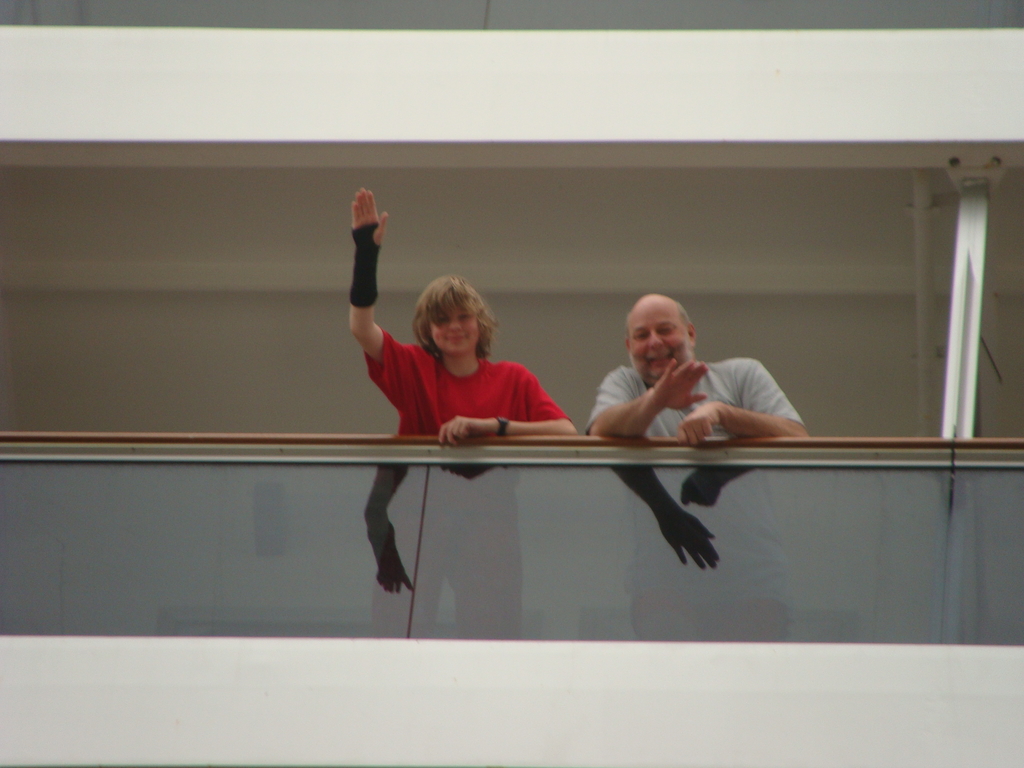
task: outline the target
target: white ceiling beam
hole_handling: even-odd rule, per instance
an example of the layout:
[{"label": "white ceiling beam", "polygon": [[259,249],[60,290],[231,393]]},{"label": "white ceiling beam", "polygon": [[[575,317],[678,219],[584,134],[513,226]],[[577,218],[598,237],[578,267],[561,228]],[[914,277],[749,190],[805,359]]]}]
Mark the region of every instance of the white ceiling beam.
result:
[{"label": "white ceiling beam", "polygon": [[1024,744],[1020,724],[1024,716],[1024,648],[807,643],[658,643],[204,638],[0,637],[1,764],[26,766],[153,765],[271,766],[417,765],[624,766],[655,768],[662,766],[862,766],[869,768],[1003,766],[1019,764]]},{"label": "white ceiling beam", "polygon": [[731,143],[994,142],[1012,146],[1024,141],[1024,29],[872,31],[752,31],[432,32],[20,27],[0,28],[0,142],[172,142],[485,143],[490,142]]},{"label": "white ceiling beam", "polygon": [[696,142],[376,142],[227,142],[23,141],[0,141],[0,165],[43,167],[272,168],[387,169],[602,168],[745,168],[788,169],[903,168],[908,170],[945,167],[953,156],[969,166],[979,166],[998,156],[1005,167],[1024,167],[1024,141],[946,142]]}]

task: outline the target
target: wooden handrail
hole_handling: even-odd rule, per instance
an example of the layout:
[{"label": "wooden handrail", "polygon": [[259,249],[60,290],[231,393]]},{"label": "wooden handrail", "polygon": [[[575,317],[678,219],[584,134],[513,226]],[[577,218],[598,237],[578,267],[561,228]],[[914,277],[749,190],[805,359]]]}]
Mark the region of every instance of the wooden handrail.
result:
[{"label": "wooden handrail", "polygon": [[[236,445],[379,446],[383,445],[430,446],[438,444],[436,438],[428,436],[401,436],[370,434],[298,433],[107,432],[0,431],[0,444],[79,444]],[[753,447],[762,448],[889,450],[940,449],[1024,450],[1024,438],[982,438],[950,440],[934,437],[835,437],[781,438],[748,438],[712,441],[704,445],[710,449]],[[583,436],[474,437],[465,441],[465,445],[480,446],[494,445],[580,448],[593,447],[636,447],[641,448],[680,447],[673,438],[610,438]]]}]

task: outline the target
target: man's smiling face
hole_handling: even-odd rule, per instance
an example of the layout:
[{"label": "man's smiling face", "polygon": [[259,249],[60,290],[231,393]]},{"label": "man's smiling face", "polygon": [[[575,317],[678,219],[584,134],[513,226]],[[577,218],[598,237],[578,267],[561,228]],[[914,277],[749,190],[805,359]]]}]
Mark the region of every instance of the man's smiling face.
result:
[{"label": "man's smiling face", "polygon": [[653,385],[675,359],[680,364],[693,360],[696,335],[694,326],[681,315],[677,303],[666,296],[646,295],[638,301],[627,318],[627,330],[626,345],[634,366],[646,384]]}]

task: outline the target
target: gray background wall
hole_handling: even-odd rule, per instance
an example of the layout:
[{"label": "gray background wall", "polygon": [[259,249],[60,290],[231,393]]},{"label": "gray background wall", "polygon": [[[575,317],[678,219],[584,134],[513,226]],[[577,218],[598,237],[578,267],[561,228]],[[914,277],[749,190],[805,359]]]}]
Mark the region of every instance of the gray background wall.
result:
[{"label": "gray background wall", "polygon": [[[10,426],[20,429],[390,433],[398,423],[390,406],[371,384],[346,323],[350,246],[347,206],[354,189],[370,185],[393,218],[383,256],[379,321],[402,341],[412,341],[409,323],[418,287],[438,273],[463,272],[489,296],[503,325],[494,356],[524,362],[582,429],[602,375],[625,360],[622,321],[631,303],[645,289],[671,292],[686,303],[698,328],[698,351],[708,360],[745,354],[766,362],[815,435],[912,435],[917,429],[910,171],[900,169],[454,169],[70,168],[6,167],[0,174],[0,235],[10,386],[5,389]],[[990,217],[987,343],[1000,369],[1002,384],[983,359],[982,435],[1024,435],[1024,371],[1018,350],[1024,322],[1020,271],[1024,232],[1024,174],[1014,168],[996,188]],[[935,209],[932,247],[938,294],[948,285],[956,204]],[[932,381],[932,434],[937,434],[943,360],[935,356]],[[933,333],[938,356],[945,333],[941,294]],[[939,197],[953,189],[938,170],[931,177]]]}]

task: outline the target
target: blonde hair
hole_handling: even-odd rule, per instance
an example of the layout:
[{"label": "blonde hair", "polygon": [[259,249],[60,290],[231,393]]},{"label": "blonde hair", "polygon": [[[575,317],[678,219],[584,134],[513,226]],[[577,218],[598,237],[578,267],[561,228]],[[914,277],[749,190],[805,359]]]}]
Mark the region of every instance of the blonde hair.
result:
[{"label": "blonde hair", "polygon": [[451,317],[460,309],[475,315],[480,333],[475,354],[479,358],[489,358],[491,342],[496,334],[498,324],[494,315],[480,294],[461,276],[449,275],[433,280],[424,290],[416,304],[413,322],[413,332],[418,344],[437,359],[442,355],[431,337],[431,324],[438,324]]}]

